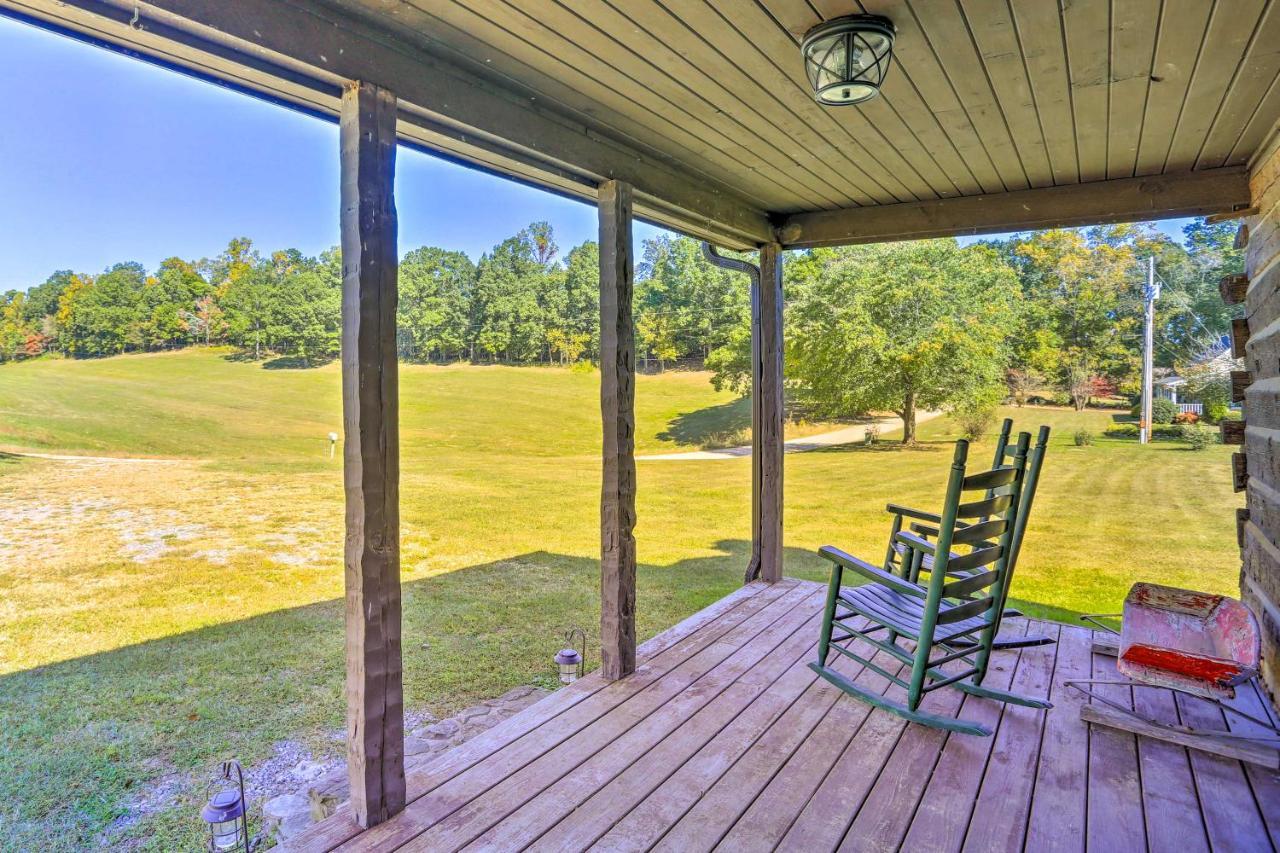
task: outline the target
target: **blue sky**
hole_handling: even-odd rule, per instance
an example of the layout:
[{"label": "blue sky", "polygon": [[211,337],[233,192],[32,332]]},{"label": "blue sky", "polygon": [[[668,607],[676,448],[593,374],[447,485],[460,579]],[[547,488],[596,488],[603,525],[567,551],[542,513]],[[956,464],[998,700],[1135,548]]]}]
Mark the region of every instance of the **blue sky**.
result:
[{"label": "blue sky", "polygon": [[[136,260],[153,269],[170,255],[193,259],[217,254],[233,236],[249,236],[263,252],[292,246],[312,255],[338,242],[337,129],[336,125],[0,17],[0,80],[28,80],[35,85],[6,87],[5,131],[0,133],[0,291],[37,285],[56,269],[96,272],[117,261]],[[398,156],[397,192],[401,251],[427,244],[462,250],[474,258],[534,220],[550,220],[563,251],[596,235],[595,208],[403,149]],[[659,233],[648,225],[636,225],[638,239]],[[1177,237],[1182,220],[1164,224]]]}]

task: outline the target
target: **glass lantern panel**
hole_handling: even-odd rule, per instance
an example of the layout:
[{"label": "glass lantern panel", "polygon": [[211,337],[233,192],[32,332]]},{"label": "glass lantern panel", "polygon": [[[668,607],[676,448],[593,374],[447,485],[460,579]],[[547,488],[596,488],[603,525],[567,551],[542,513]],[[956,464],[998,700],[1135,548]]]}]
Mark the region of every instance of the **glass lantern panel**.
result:
[{"label": "glass lantern panel", "polygon": [[807,58],[811,72],[809,76],[812,84],[817,90],[844,80],[847,66],[848,49],[847,38],[843,33],[826,39],[820,39],[810,45]]},{"label": "glass lantern panel", "polygon": [[861,33],[854,36],[853,60],[850,67],[851,77],[855,77],[876,63],[889,49],[889,41],[884,35],[877,33]]},{"label": "glass lantern panel", "polygon": [[567,684],[572,683],[577,680],[578,672],[578,665],[575,663],[560,663],[559,668],[560,682]]},{"label": "glass lantern panel", "polygon": [[213,844],[213,849],[220,851],[235,850],[239,845],[240,841],[239,820],[234,820],[210,824]]}]

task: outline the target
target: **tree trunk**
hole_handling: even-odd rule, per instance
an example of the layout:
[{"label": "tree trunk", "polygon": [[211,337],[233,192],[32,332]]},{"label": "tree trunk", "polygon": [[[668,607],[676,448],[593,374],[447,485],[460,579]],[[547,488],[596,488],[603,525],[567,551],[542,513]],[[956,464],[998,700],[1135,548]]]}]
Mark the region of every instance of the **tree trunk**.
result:
[{"label": "tree trunk", "polygon": [[904,423],[903,442],[904,446],[914,446],[916,442],[916,412],[914,391],[908,390],[904,396],[904,408],[900,414]]}]

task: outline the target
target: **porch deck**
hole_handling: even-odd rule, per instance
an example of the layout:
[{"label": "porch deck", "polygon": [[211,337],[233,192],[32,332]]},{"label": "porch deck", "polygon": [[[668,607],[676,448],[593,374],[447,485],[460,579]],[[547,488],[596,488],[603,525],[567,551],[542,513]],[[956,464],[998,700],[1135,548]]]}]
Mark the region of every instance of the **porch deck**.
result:
[{"label": "porch deck", "polygon": [[[905,722],[844,696],[806,667],[813,657],[825,587],[813,582],[785,580],[773,585],[750,584],[641,646],[638,672],[611,685],[591,674],[408,776],[409,806],[393,820],[361,833],[346,813],[339,813],[294,842],[297,850],[639,849],[954,850],[1273,850],[1280,841],[1280,773],[1088,725],[1079,720],[1079,696],[1063,680],[1114,673],[1113,659],[1091,653],[1091,633],[1082,628],[1020,620],[1005,629],[1057,635],[1058,644],[998,654],[988,683],[1051,698],[1056,708],[1043,713],[941,690],[925,700],[934,710],[984,721],[996,730],[992,738],[951,735]],[[1212,706],[1155,688],[1120,689],[1120,697],[1154,713],[1209,728],[1228,724]],[[884,690],[885,679],[852,668],[846,671],[864,685]],[[1237,700],[1256,715],[1266,704],[1251,687]]]}]

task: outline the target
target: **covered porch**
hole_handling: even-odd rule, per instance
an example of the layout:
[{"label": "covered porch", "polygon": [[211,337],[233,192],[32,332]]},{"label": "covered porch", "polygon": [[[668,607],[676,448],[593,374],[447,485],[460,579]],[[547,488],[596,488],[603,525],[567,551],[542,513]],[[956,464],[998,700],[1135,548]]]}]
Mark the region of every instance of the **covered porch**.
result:
[{"label": "covered porch", "polygon": [[[1049,632],[1057,644],[1000,653],[986,683],[1051,700],[1056,707],[1045,713],[948,691],[933,694],[926,707],[987,723],[995,732],[991,738],[963,736],[913,724],[845,696],[810,670],[825,592],[823,584],[786,579],[773,584],[754,582],[641,645],[636,673],[612,684],[593,673],[408,776],[408,801],[403,813],[365,832],[345,809],[289,845],[295,850],[707,850],[1051,850],[1269,850],[1280,838],[1280,777],[1265,768],[1085,724],[1079,717],[1080,694],[1062,683],[1071,678],[1115,677],[1114,658],[1092,652],[1092,632],[1079,627],[1021,620],[1007,624],[1009,632]],[[1145,686],[1115,696],[1168,721],[1216,729],[1240,724],[1209,704]],[[862,685],[883,692],[886,680],[849,664],[844,671]],[[1250,687],[1236,702],[1252,714],[1266,714],[1266,702]]]},{"label": "covered porch", "polygon": [[[823,594],[817,585],[785,578],[783,559],[783,250],[1201,215],[1241,218],[1248,274],[1223,283],[1224,299],[1247,306],[1235,340],[1250,369],[1235,382],[1249,420],[1223,437],[1244,446],[1234,470],[1250,508],[1221,522],[1238,528],[1245,561],[1240,590],[1263,624],[1266,683],[1275,690],[1280,629],[1280,485],[1275,448],[1280,388],[1280,232],[1274,212],[1280,199],[1280,64],[1277,4],[910,2],[593,3],[359,0],[0,0],[0,12],[340,122],[346,519],[347,740],[352,803],[296,842],[297,849],[615,848],[976,849],[1274,849],[1280,842],[1280,782],[1274,772],[1085,724],[1065,679],[1107,674],[1113,665],[1081,627],[1015,622],[1015,630],[1056,633],[1057,644],[996,654],[991,678],[1054,702],[1047,713],[942,691],[928,700],[939,713],[964,709],[996,730],[988,739],[925,729],[846,697],[809,671]],[[394,181],[396,145],[409,145],[599,206],[602,457],[600,669],[421,769],[405,774],[401,638],[398,399],[395,316],[398,254]],[[634,427],[633,218],[656,223],[731,249],[759,252],[752,275],[753,417],[752,549],[742,589],[647,642],[637,644]],[[812,101],[798,44],[821,21],[864,11],[889,17],[898,31],[894,63],[879,99],[834,111]],[[1117,691],[1116,700],[1204,728],[1228,726],[1222,715],[1155,688]],[[1274,713],[1252,685],[1238,700],[1255,714]],[[887,689],[878,675],[849,668],[845,674],[870,690]]]}]

